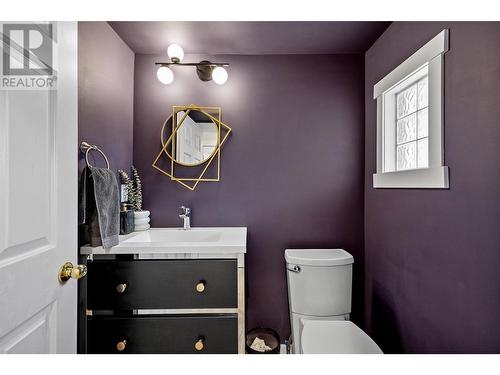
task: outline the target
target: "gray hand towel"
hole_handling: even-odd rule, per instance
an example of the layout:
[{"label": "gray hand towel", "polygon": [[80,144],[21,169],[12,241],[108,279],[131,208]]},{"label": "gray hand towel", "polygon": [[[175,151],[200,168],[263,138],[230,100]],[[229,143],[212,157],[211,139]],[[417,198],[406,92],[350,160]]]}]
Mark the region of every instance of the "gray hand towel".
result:
[{"label": "gray hand towel", "polygon": [[119,243],[119,199],[118,184],[115,175],[110,169],[98,168],[90,166],[86,168],[82,173],[80,188],[80,207],[79,220],[80,224],[86,224],[88,228],[90,243],[91,246],[98,246],[102,245],[105,248],[111,248]]},{"label": "gray hand towel", "polygon": [[79,201],[78,224],[81,225],[88,225],[88,212],[90,212],[91,206],[89,196],[91,193],[89,190],[89,185],[93,184],[90,178],[90,171],[88,167],[85,167],[81,174],[79,185]]}]

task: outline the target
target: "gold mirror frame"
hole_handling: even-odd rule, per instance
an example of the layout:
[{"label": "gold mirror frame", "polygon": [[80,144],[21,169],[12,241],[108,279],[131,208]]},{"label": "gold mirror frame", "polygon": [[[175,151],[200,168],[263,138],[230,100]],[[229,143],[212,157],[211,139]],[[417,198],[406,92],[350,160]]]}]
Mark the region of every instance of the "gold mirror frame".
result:
[{"label": "gold mirror frame", "polygon": [[[184,121],[189,115],[190,111],[197,111],[206,114],[206,113],[197,109],[192,108],[187,110],[182,118],[178,124],[176,124],[177,116],[170,116],[164,124],[162,128],[161,135],[161,139],[162,147],[165,147],[166,143],[164,139],[165,129],[167,125],[169,119],[172,118],[172,135],[176,131],[176,127],[180,129]],[[189,167],[194,167],[202,165],[208,161],[217,151],[217,145],[215,145],[213,150],[207,158],[197,163],[191,164],[184,163],[176,159],[176,157],[173,157],[174,163],[182,166]],[[220,127],[217,121],[214,121],[210,116],[209,119],[216,129],[217,133],[217,144],[219,143],[220,137]],[[171,141],[172,149],[175,149],[175,145],[176,137],[174,136]],[[166,154],[167,153],[168,157],[172,159],[172,155],[168,151],[168,145],[165,149]],[[178,110],[175,114],[183,110]],[[205,109],[211,107],[204,107]]]},{"label": "gold mirror frame", "polygon": [[[166,119],[162,127],[160,137],[162,148],[152,163],[152,167],[164,174],[170,177],[171,180],[177,182],[192,191],[194,191],[200,182],[216,182],[220,181],[220,170],[221,164],[220,151],[222,146],[226,141],[232,130],[230,127],[221,121],[221,107],[205,107],[192,104],[185,106],[173,106],[172,111],[172,115]],[[210,155],[208,159],[203,162],[196,165],[190,166],[177,162],[173,156],[168,152],[168,148],[174,141],[176,134],[182,123],[192,109],[200,111],[213,121],[217,128],[217,143],[214,152]],[[175,164],[186,167],[194,167],[206,164],[197,178],[188,178],[175,176]],[[217,158],[217,176],[213,178],[205,178],[205,174],[215,158]],[[164,154],[170,159],[170,171],[167,171],[158,166],[158,162]],[[172,120],[172,132],[166,142],[164,142],[164,133],[166,125],[171,118]],[[180,111],[186,112],[179,122],[176,121],[176,115]],[[217,113],[217,118],[210,114],[209,111]],[[222,128],[226,132],[221,140]]]}]

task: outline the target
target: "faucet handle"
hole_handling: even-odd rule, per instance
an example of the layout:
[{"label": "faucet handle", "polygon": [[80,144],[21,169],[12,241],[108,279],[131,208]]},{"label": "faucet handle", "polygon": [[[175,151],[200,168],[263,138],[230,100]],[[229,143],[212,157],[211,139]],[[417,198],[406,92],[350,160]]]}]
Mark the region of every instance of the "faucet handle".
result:
[{"label": "faucet handle", "polygon": [[186,216],[190,214],[191,210],[191,209],[185,206],[182,206],[180,207],[183,212],[182,213],[183,215],[187,215]]}]

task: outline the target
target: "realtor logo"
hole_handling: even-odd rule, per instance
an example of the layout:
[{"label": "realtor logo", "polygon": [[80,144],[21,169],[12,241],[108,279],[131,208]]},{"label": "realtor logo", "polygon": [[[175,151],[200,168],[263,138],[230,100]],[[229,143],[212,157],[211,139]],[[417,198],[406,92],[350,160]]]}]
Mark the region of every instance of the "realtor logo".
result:
[{"label": "realtor logo", "polygon": [[54,75],[54,60],[53,51],[54,47],[53,32],[53,25],[50,23],[4,23],[1,28],[2,32],[2,76],[0,82],[0,89],[54,89],[56,77]]}]

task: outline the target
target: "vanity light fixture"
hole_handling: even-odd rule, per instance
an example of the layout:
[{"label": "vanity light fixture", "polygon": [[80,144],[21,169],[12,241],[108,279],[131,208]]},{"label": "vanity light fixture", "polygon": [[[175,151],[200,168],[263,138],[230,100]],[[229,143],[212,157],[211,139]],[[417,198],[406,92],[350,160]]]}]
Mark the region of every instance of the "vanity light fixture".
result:
[{"label": "vanity light fixture", "polygon": [[220,66],[218,66],[214,68],[212,72],[212,79],[215,83],[220,85],[224,84],[227,80],[228,78],[228,74],[226,70],[222,67]]},{"label": "vanity light fixture", "polygon": [[167,53],[172,62],[178,63],[182,61],[184,57],[184,52],[182,48],[177,44],[170,44],[167,50]]},{"label": "vanity light fixture", "polygon": [[178,44],[172,44],[167,48],[167,53],[171,61],[169,62],[156,62],[155,65],[159,66],[157,72],[157,77],[161,83],[167,85],[173,82],[174,76],[171,66],[192,66],[196,67],[196,72],[200,80],[205,81],[209,81],[213,80],[216,84],[221,85],[225,83],[228,78],[228,74],[225,68],[230,65],[227,63],[215,63],[207,60],[203,60],[198,63],[183,63],[181,62],[184,57],[184,51]]},{"label": "vanity light fixture", "polygon": [[173,82],[174,76],[174,75],[171,69],[167,66],[160,66],[160,67],[157,71],[157,77],[161,83],[167,85]]}]

